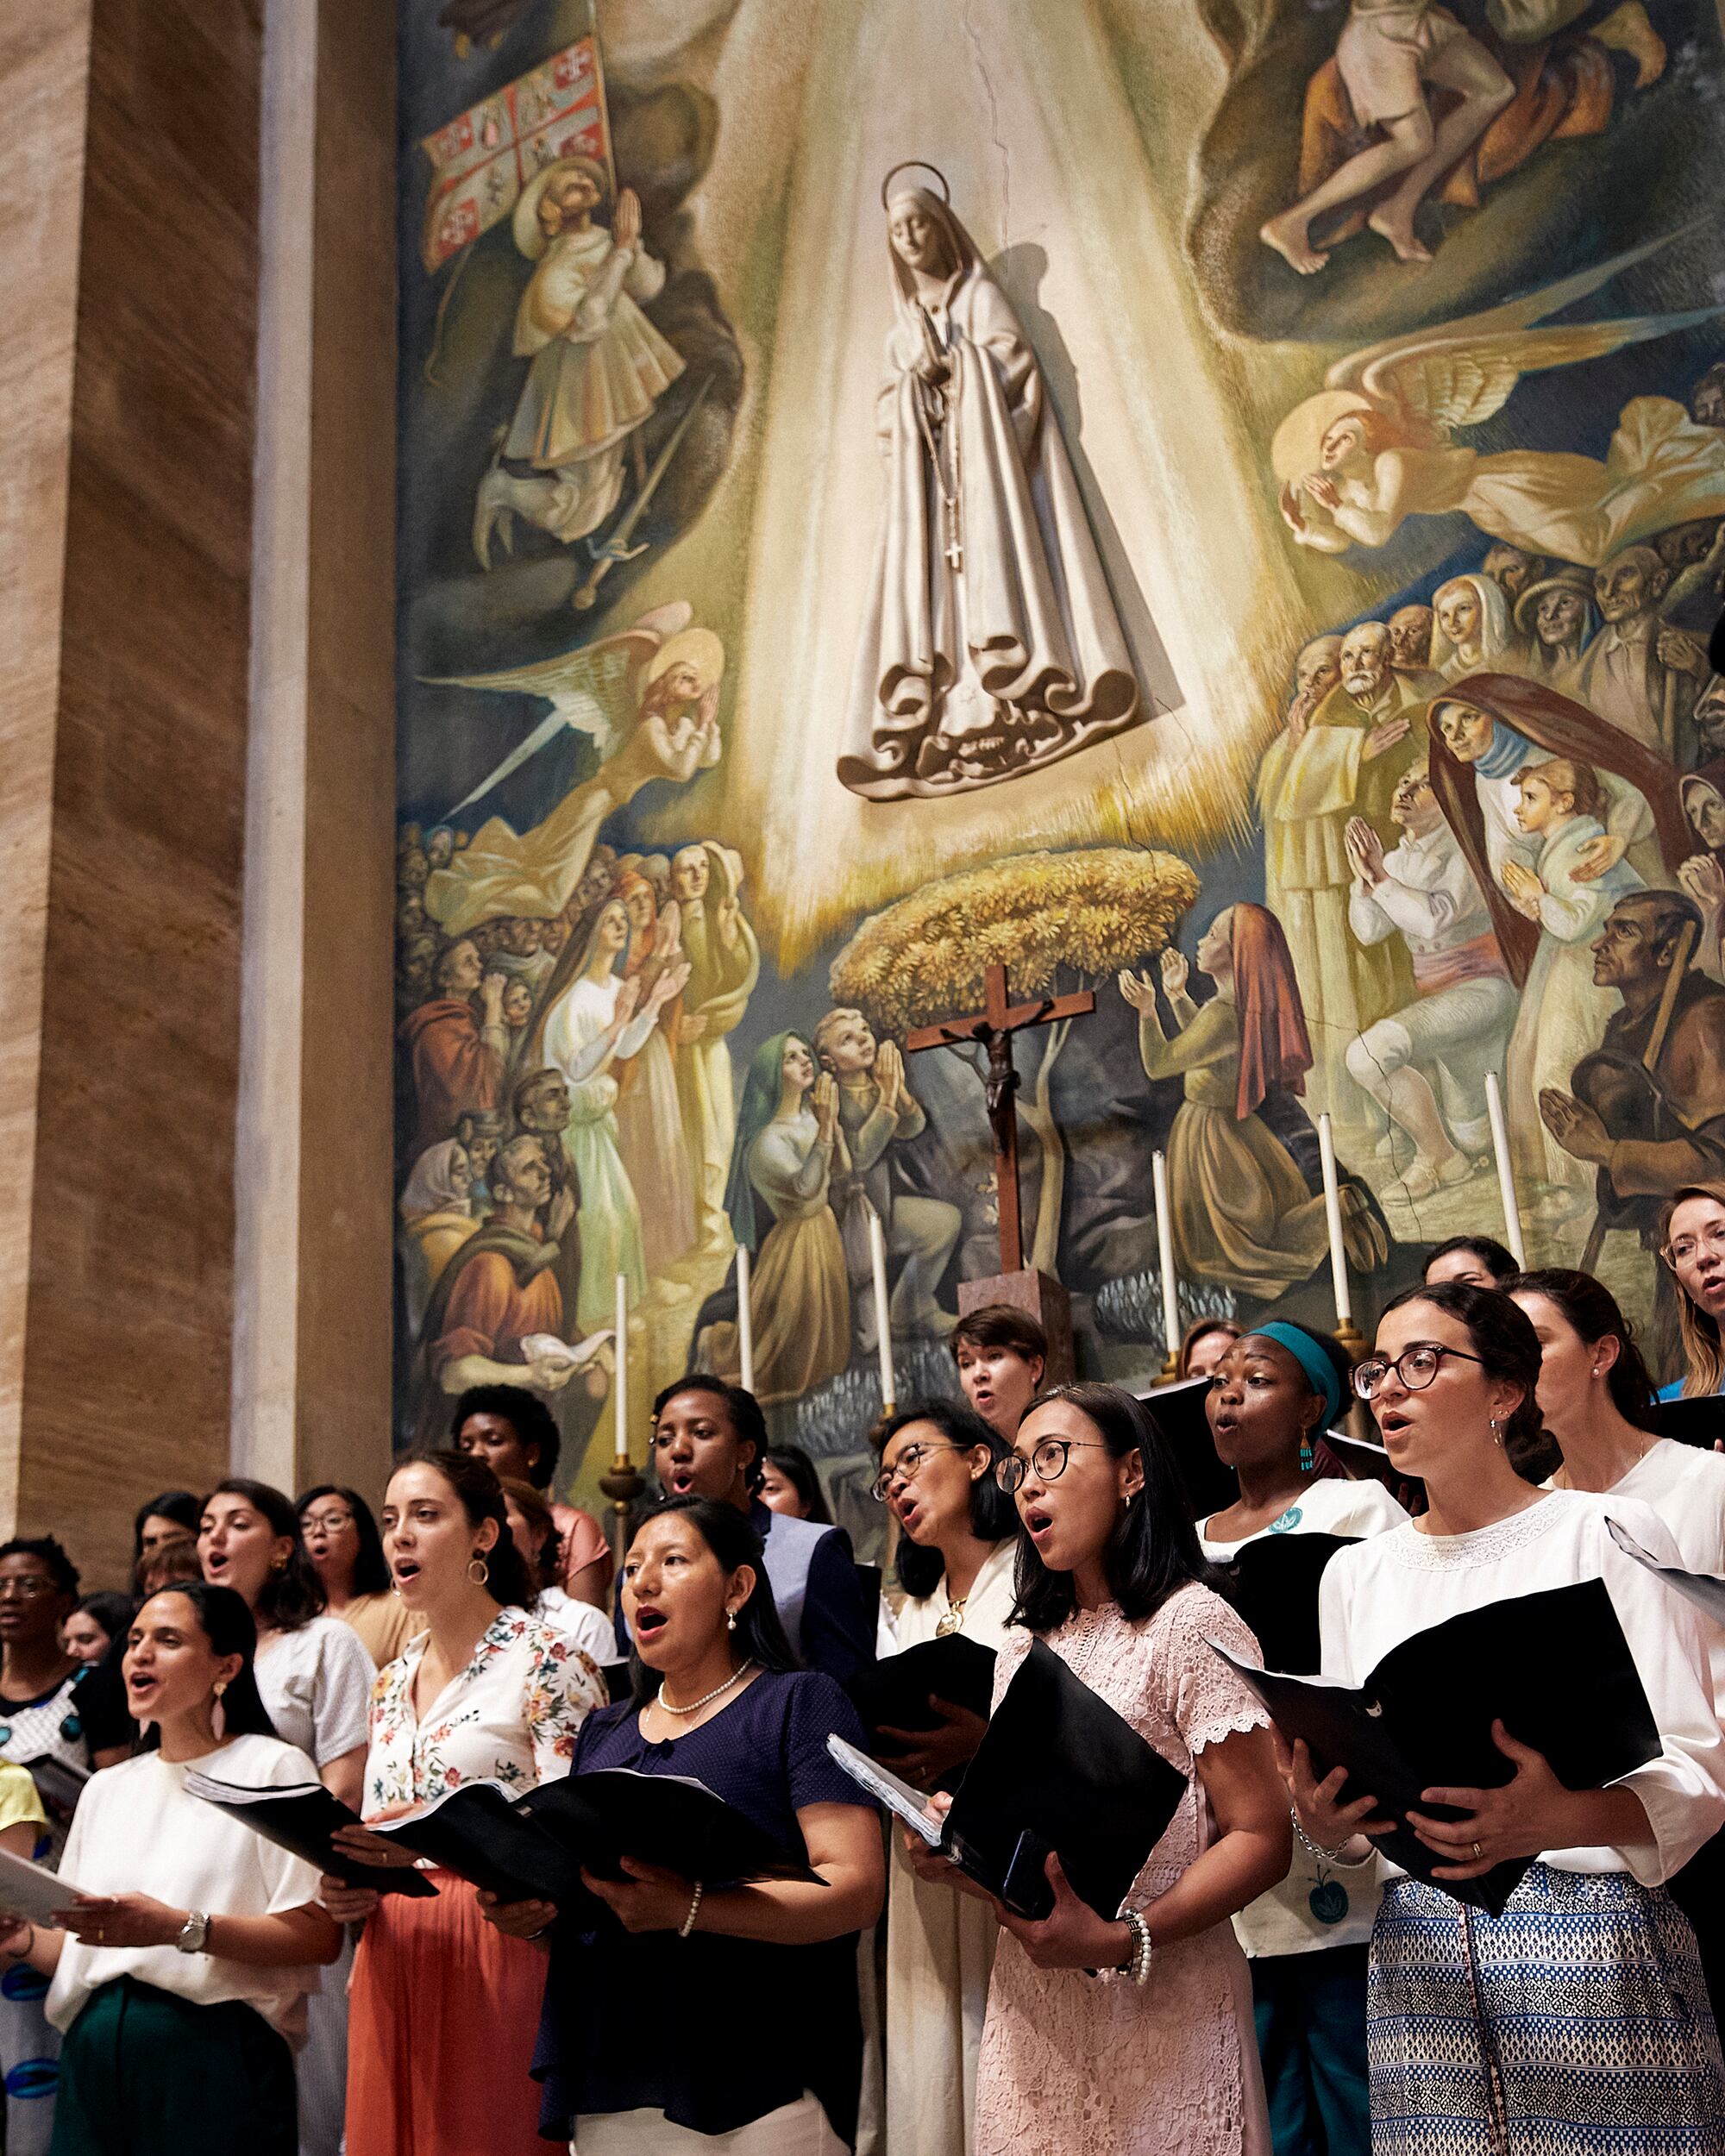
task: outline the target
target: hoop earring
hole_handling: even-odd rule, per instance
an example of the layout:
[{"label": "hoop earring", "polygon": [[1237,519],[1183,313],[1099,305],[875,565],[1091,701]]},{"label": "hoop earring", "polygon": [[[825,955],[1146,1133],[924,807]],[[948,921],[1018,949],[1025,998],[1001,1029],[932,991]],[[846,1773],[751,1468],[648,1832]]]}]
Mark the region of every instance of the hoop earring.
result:
[{"label": "hoop earring", "polygon": [[477,1586],[485,1587],[489,1582],[489,1570],[484,1557],[476,1551],[467,1568],[467,1575],[470,1582]]}]

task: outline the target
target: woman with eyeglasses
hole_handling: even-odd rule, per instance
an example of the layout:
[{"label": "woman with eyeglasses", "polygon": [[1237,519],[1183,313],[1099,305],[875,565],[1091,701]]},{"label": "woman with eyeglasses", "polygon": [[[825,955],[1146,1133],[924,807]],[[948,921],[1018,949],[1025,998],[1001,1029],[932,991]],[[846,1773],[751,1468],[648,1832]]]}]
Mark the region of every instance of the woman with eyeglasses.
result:
[{"label": "woman with eyeglasses", "polygon": [[[949,1398],[913,1402],[882,1423],[875,1433],[882,1466],[872,1494],[888,1507],[899,1528],[896,1572],[906,1597],[896,1626],[899,1650],[957,1633],[997,1652],[1005,1643],[1016,1596],[1017,1512],[994,1473],[1006,1450],[999,1436],[974,1410]],[[893,1856],[888,1886],[886,2040],[887,2145],[895,2156],[965,2156],[974,2122],[975,2065],[999,1927],[988,1902],[919,1880],[901,1848]],[[899,1745],[885,1764],[920,1788],[931,1789],[968,1764],[988,1727],[983,1717],[932,1696],[928,1706],[940,1721],[934,1732],[887,1732]]]},{"label": "woman with eyeglasses", "polygon": [[[1397,1468],[1424,1481],[1430,1508],[1419,1520],[1336,1555],[1320,1589],[1323,1675],[1357,1686],[1396,1645],[1463,1612],[1583,1581],[1603,1583],[1659,1730],[1660,1751],[1647,1764],[1603,1789],[1568,1790],[1540,1755],[1496,1726],[1508,1780],[1494,1788],[1433,1786],[1408,1822],[1440,1859],[1438,1877],[1459,1883],[1510,1859],[1534,1859],[1497,1919],[1392,1867],[1371,1945],[1369,2039],[1374,2147],[1409,2152],[1439,2147],[1458,2156],[1567,2156],[1578,2149],[1637,2156],[1725,2150],[1725,2073],[1691,1928],[1665,1886],[1725,1821],[1725,1757],[1697,1616],[1616,1545],[1607,1530],[1608,1514],[1663,1561],[1677,1562],[1676,1547],[1652,1510],[1633,1500],[1530,1487],[1510,1463],[1511,1445],[1540,1439],[1540,1344],[1527,1314],[1504,1294],[1445,1282],[1409,1291],[1385,1309],[1372,1353],[1353,1373]],[[1303,1836],[1341,1862],[1360,1857],[1371,1834],[1388,1831],[1371,1791],[1339,1805],[1344,1770],[1317,1778],[1306,1745],[1283,1754]]]},{"label": "woman with eyeglasses", "polygon": [[[1288,1876],[1234,1918],[1234,1930],[1249,1960],[1258,2037],[1276,2156],[1368,2156],[1371,2137],[1366,2052],[1366,1949],[1382,1891],[1373,1851],[1349,1866],[1296,1844]],[[1350,1357],[1334,1338],[1277,1319],[1233,1340],[1213,1373],[1206,1409],[1217,1455],[1237,1474],[1240,1494],[1235,1503],[1198,1523],[1204,1557],[1226,1565],[1254,1541],[1314,1533],[1358,1540],[1402,1525],[1408,1514],[1380,1483],[1316,1473],[1321,1433],[1339,1421],[1349,1390]],[[1274,1667],[1290,1667],[1267,1641],[1266,1660]]]},{"label": "woman with eyeglasses", "polygon": [[[1287,1808],[1264,1714],[1209,1641],[1256,1659],[1251,1631],[1211,1588],[1170,1451],[1147,1407],[1113,1385],[1083,1383],[1056,1388],[1031,1407],[996,1475],[1019,1513],[1018,1596],[1012,1628],[996,1661],[996,1702],[1038,1636],[1189,1781],[1178,1809],[1112,1921],[1075,1896],[1056,1857],[1047,1862],[1055,1906],[1046,1920],[1032,1924],[993,1903],[1000,1927],[977,2071],[975,2156],[1267,2156],[1270,2140],[1246,1966],[1227,1920],[1286,1873],[1291,1848]],[[920,1877],[972,1890],[919,1841],[911,1855]]]},{"label": "woman with eyeglasses", "polygon": [[1722,1342],[1721,1315],[1725,1310],[1725,1181],[1685,1185],[1676,1190],[1662,1211],[1658,1232],[1660,1258],[1674,1277],[1678,1288],[1678,1326],[1684,1364],[1684,1376],[1660,1389],[1659,1398],[1709,1396],[1725,1392],[1725,1343]]},{"label": "woman with eyeglasses", "polygon": [[421,1626],[392,1590],[378,1525],[368,1506],[354,1489],[321,1484],[302,1494],[296,1504],[302,1546],[323,1591],[328,1616],[341,1620],[357,1634],[376,1668],[382,1669],[396,1658]]}]

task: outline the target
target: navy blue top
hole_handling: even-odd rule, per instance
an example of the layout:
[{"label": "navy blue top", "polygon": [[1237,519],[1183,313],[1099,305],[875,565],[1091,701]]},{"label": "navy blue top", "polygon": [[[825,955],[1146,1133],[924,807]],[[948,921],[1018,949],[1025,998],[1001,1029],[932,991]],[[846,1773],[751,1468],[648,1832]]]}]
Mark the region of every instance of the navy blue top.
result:
[{"label": "navy blue top", "polygon": [[[549,1976],[532,2071],[543,2085],[540,2133],[549,2140],[570,2140],[577,2116],[652,2108],[694,2133],[731,2133],[812,2090],[846,2144],[855,2141],[862,2037],[857,2002],[856,1934],[811,1946],[781,1946],[697,1932],[686,1941],[666,1931],[630,1935],[608,1914],[600,1930],[582,1934],[561,1922],[552,1935]],[[823,1802],[870,1807],[859,1789],[829,1758],[825,1739],[833,1732],[862,1746],[866,1740],[859,1716],[836,1682],[819,1671],[762,1672],[721,1713],[674,1741],[645,1742],[632,1702],[593,1713],[579,1733],[574,1773],[618,1767],[693,1777],[789,1847],[803,1850],[797,1810]]]}]

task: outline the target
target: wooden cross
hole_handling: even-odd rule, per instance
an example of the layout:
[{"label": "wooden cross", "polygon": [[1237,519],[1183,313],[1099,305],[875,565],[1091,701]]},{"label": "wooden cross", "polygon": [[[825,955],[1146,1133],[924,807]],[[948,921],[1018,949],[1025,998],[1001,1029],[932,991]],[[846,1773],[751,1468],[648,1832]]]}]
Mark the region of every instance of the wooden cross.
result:
[{"label": "wooden cross", "polygon": [[1001,1273],[1019,1273],[1024,1266],[1019,1194],[1016,1093],[1019,1081],[1013,1059],[1013,1035],[1019,1030],[1095,1012],[1095,995],[1088,991],[1013,1006],[1008,1003],[1007,967],[997,962],[985,968],[985,1009],[981,1012],[914,1029],[906,1036],[906,1049],[911,1052],[966,1043],[980,1044],[988,1049],[988,1065],[985,1078],[988,1113],[994,1140]]}]

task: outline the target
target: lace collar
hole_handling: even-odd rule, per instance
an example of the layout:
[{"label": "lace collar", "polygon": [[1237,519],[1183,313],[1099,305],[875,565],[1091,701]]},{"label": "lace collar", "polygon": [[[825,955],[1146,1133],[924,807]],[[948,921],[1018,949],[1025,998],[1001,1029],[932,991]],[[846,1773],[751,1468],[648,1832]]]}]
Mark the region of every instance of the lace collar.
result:
[{"label": "lace collar", "polygon": [[1437,1537],[1422,1532],[1411,1522],[1377,1539],[1375,1546],[1384,1557],[1413,1570],[1440,1571],[1465,1570],[1496,1563],[1525,1549],[1554,1528],[1571,1511],[1574,1493],[1553,1491],[1517,1514],[1484,1527],[1458,1534]]}]

